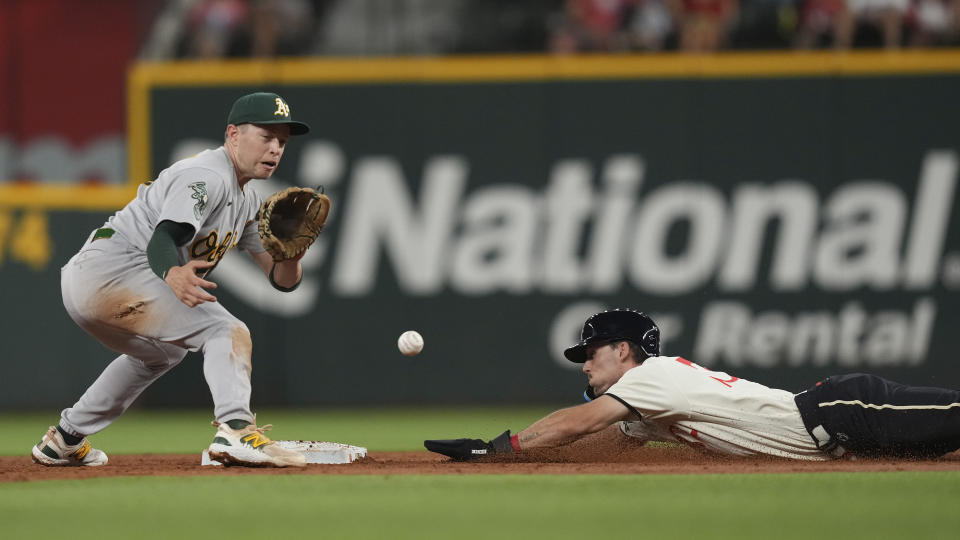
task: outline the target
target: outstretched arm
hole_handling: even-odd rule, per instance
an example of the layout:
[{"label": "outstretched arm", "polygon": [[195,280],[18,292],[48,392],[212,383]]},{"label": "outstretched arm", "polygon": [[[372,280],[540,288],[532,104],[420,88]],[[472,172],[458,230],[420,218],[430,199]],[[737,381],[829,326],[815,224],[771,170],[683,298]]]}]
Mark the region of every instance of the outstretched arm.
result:
[{"label": "outstretched arm", "polygon": [[608,396],[601,396],[593,401],[577,406],[559,410],[543,418],[517,434],[517,443],[521,449],[551,447],[568,444],[584,436],[601,430],[617,421],[626,419],[632,415],[631,411],[618,401]]},{"label": "outstretched arm", "polygon": [[467,439],[425,440],[424,444],[427,449],[450,457],[456,460],[467,460],[494,454],[500,454],[523,450],[565,445],[591,433],[599,431],[619,420],[628,418],[633,413],[618,401],[608,396],[601,396],[594,401],[574,407],[557,411],[543,418],[513,437],[508,430],[489,441],[478,439]]}]

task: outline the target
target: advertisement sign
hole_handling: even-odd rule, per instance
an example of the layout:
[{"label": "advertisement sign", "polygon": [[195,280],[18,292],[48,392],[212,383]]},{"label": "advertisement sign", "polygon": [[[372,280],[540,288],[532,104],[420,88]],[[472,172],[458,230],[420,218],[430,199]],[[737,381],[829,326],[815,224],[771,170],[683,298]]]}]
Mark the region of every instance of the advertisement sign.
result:
[{"label": "advertisement sign", "polygon": [[[580,394],[585,378],[561,356],[592,312],[624,306],[651,313],[662,327],[663,351],[713,368],[797,392],[829,373],[866,371],[917,384],[957,385],[960,370],[953,361],[960,281],[960,236],[956,233],[960,111],[950,105],[960,90],[960,62],[955,54],[940,63],[868,55],[844,67],[831,55],[809,57],[725,56],[727,71],[704,71],[696,58],[671,57],[682,66],[644,59],[560,60],[546,59],[410,62],[404,68],[372,70],[365,62],[279,65],[268,77],[252,65],[201,76],[197,67],[146,66],[132,77],[132,155],[132,180],[150,179],[175,160],[221,143],[226,114],[234,99],[253,90],[276,91],[288,101],[294,118],[311,124],[310,135],[291,139],[275,178],[253,184],[264,196],[289,185],[323,186],[333,203],[328,226],[305,260],[304,284],[291,295],[274,291],[253,262],[240,252],[227,256],[211,275],[223,304],[250,326],[253,336],[255,389],[266,402],[305,404],[568,402]],[[396,338],[407,329],[419,330],[426,342],[423,354],[407,359],[396,350]]]}]

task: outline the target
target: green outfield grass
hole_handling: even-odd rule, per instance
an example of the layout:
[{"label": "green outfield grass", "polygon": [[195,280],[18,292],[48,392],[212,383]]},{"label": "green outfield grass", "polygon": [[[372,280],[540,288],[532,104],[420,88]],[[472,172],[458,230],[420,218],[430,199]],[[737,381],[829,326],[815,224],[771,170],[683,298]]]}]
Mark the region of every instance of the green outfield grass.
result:
[{"label": "green outfield grass", "polygon": [[[608,475],[334,476],[310,475],[105,478],[73,481],[49,481],[0,484],[0,537],[13,539],[63,536],[72,540],[90,538],[441,538],[448,539],[665,538],[759,538],[779,540],[797,538],[956,538],[960,529],[960,472],[889,472],[762,475]],[[491,436],[508,427],[519,429],[550,408],[496,409],[395,409],[387,411],[261,411],[260,420],[277,423],[277,438],[321,438],[367,446],[372,451],[420,449],[423,437]],[[207,412],[132,412],[93,440],[110,453],[198,452],[212,435]],[[22,456],[55,418],[55,414],[0,415],[1,454]]]},{"label": "green outfield grass", "polygon": [[956,538],[960,520],[956,507],[960,496],[960,473],[850,473],[797,475],[609,476],[285,476],[102,479],[0,485],[0,510],[4,516],[3,537],[12,539],[46,537],[55,529],[69,529],[70,540],[90,538],[444,538],[462,539],[649,538],[758,538],[778,540],[796,538]]}]

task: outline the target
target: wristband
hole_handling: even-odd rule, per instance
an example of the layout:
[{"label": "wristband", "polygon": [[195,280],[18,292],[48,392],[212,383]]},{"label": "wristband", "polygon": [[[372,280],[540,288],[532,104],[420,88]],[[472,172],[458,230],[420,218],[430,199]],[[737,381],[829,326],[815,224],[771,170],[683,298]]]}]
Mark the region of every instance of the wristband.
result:
[{"label": "wristband", "polygon": [[511,436],[510,441],[512,447],[514,451],[519,451],[521,450],[518,438],[518,434],[515,434]]},{"label": "wristband", "polygon": [[284,287],[280,285],[275,281],[274,272],[276,268],[276,264],[274,264],[271,269],[269,276],[269,280],[272,286],[276,289],[282,292],[291,292],[298,288],[303,278],[291,287]]}]

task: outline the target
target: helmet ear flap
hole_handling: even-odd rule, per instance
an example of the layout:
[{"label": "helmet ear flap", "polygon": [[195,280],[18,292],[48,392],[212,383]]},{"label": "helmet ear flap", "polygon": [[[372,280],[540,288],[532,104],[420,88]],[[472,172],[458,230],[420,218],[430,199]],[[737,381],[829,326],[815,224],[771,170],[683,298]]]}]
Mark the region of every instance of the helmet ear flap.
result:
[{"label": "helmet ear flap", "polygon": [[654,325],[654,326],[645,332],[641,340],[640,347],[648,357],[660,356],[660,333],[658,327]]}]

